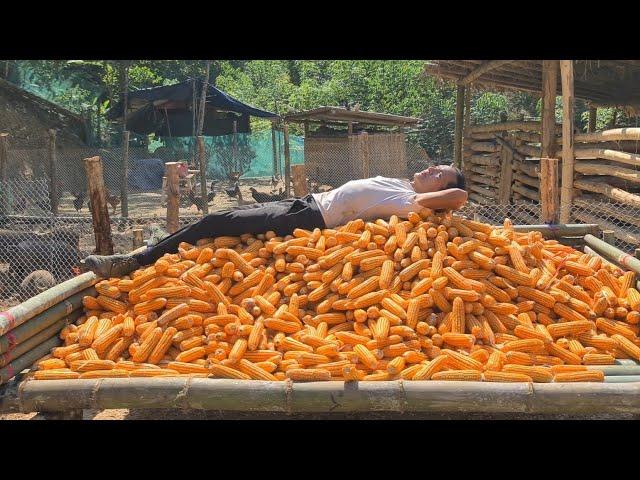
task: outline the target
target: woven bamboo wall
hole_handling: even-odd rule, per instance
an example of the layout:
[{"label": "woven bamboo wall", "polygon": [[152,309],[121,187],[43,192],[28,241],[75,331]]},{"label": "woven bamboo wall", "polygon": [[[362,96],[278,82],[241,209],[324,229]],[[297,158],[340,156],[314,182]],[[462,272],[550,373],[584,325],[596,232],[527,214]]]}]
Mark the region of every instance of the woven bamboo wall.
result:
[{"label": "woven bamboo wall", "polygon": [[312,180],[337,187],[351,180],[381,175],[391,177],[406,177],[407,171],[406,136],[402,133],[365,133],[357,135],[340,137],[305,137],[304,155],[307,174]]}]

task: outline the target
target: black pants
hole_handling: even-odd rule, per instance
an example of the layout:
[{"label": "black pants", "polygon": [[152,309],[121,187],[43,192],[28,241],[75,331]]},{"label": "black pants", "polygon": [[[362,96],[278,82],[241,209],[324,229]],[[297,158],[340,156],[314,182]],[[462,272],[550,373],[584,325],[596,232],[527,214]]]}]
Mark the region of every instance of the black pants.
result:
[{"label": "black pants", "polygon": [[223,236],[238,236],[242,234],[260,234],[272,230],[279,236],[289,235],[297,228],[312,230],[316,228],[326,228],[322,215],[316,202],[310,194],[304,197],[288,199],[281,201],[250,205],[213,213],[204,217],[200,220],[177,231],[141,253],[134,256],[141,265],[150,265],[167,253],[177,253],[179,242],[185,242],[192,244],[203,238]]}]

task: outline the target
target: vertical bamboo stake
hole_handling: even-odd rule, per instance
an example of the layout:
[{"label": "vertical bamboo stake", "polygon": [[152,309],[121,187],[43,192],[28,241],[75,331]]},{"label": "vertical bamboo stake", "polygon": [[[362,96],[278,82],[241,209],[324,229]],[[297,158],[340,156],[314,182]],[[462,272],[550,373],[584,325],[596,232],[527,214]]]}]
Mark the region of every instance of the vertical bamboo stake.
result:
[{"label": "vertical bamboo stake", "polygon": [[285,194],[286,198],[290,198],[290,185],[291,181],[290,160],[289,134],[288,131],[288,124],[284,123],[283,127],[284,145],[285,173],[284,171],[285,189]]},{"label": "vertical bamboo stake", "polygon": [[207,59],[205,66],[205,77],[203,83],[201,95],[200,99],[199,116],[199,121],[197,133],[197,136],[201,136],[203,132],[205,116],[206,108],[206,96],[208,87],[210,72],[211,61]]},{"label": "vertical bamboo stake", "polygon": [[56,130],[51,128],[48,132],[49,138],[48,147],[48,163],[49,185],[49,196],[51,213],[54,215],[58,214],[59,195],[58,188],[58,180],[56,164]]},{"label": "vertical bamboo stake", "polygon": [[558,61],[554,60],[543,60],[542,83],[542,90],[541,115],[542,127],[541,156],[551,158],[555,156],[556,152],[555,125],[556,95],[558,68]]},{"label": "vertical bamboo stake", "polygon": [[129,144],[130,132],[126,129],[123,133],[123,153],[121,171],[121,216],[124,218],[128,218],[128,178],[129,156]]},{"label": "vertical bamboo stake", "polygon": [[242,163],[238,161],[238,153],[237,132],[237,120],[233,120],[233,133],[232,142],[233,140],[232,149],[232,163],[234,166],[235,171],[243,173],[240,163]]},{"label": "vertical bamboo stake", "polygon": [[178,162],[167,162],[165,165],[166,187],[167,203],[167,217],[166,215],[167,232],[171,234],[178,230],[179,226],[179,189],[178,166]]},{"label": "vertical bamboo stake", "polygon": [[611,245],[614,245],[615,241],[615,232],[612,230],[603,230],[602,233],[602,240],[607,243]]},{"label": "vertical bamboo stake", "polygon": [[207,190],[207,178],[206,180],[207,161],[205,155],[205,151],[204,136],[198,136],[197,138],[198,160],[200,168],[200,182],[202,203],[203,211],[203,215],[208,215]]},{"label": "vertical bamboo stake", "polygon": [[137,228],[132,230],[133,236],[133,248],[134,250],[140,247],[144,244],[143,235],[143,229],[139,228]]},{"label": "vertical bamboo stake", "polygon": [[292,172],[294,193],[295,197],[302,197],[308,194],[308,186],[306,178],[306,172],[304,163],[299,165],[293,165],[291,168]]},{"label": "vertical bamboo stake", "polygon": [[461,85],[457,85],[456,106],[455,128],[454,135],[454,164],[457,168],[461,168],[462,162],[462,135],[464,116],[464,108],[465,86]]},{"label": "vertical bamboo stake", "polygon": [[546,224],[558,224],[558,159],[544,158],[540,158],[540,186],[541,210],[541,223]]},{"label": "vertical bamboo stake", "polygon": [[370,150],[369,137],[368,132],[364,131],[359,135],[362,158],[362,170],[363,178],[370,178]]},{"label": "vertical bamboo stake", "polygon": [[464,113],[464,129],[470,128],[471,124],[471,84],[465,90]]},{"label": "vertical bamboo stake", "polygon": [[569,223],[570,212],[573,198],[574,166],[574,134],[573,130],[574,124],[574,73],[572,60],[560,60],[560,67],[562,87],[563,109],[562,140],[562,177],[561,200],[560,223]]},{"label": "vertical bamboo stake", "polygon": [[104,183],[103,170],[101,159],[98,155],[94,157],[84,159],[84,164],[87,181],[89,199],[91,203],[91,211],[96,244],[96,252],[101,255],[112,255],[114,250],[111,235],[111,227],[109,214],[106,197],[106,191]]},{"label": "vertical bamboo stake", "polygon": [[7,174],[8,152],[8,141],[9,133],[0,133],[0,183],[2,184],[2,188],[0,188],[0,214],[5,214],[9,213],[8,196]]},{"label": "vertical bamboo stake", "polygon": [[272,122],[271,131],[272,145],[273,163],[272,168],[273,166],[273,176],[275,177],[278,173],[278,162],[276,144],[276,131],[275,122]]},{"label": "vertical bamboo stake", "polygon": [[597,119],[597,107],[591,106],[589,108],[588,133],[591,133],[596,131]]}]

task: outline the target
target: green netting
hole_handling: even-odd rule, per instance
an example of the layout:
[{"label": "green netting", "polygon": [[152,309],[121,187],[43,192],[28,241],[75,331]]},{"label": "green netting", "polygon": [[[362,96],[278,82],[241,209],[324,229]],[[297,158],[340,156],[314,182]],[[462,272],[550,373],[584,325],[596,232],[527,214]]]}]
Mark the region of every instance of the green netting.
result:
[{"label": "green netting", "polygon": [[[226,178],[230,172],[241,172],[243,177],[268,177],[274,174],[274,160],[272,134],[269,129],[247,134],[237,134],[234,142],[234,135],[210,137],[204,137],[208,169],[207,174],[208,178]],[[164,148],[175,153],[176,158],[193,159],[195,154],[195,138],[184,137],[180,138],[163,138]],[[304,164],[304,137],[289,135],[289,143],[291,164]],[[282,132],[276,132],[276,174],[282,175],[284,164],[284,142]]]}]

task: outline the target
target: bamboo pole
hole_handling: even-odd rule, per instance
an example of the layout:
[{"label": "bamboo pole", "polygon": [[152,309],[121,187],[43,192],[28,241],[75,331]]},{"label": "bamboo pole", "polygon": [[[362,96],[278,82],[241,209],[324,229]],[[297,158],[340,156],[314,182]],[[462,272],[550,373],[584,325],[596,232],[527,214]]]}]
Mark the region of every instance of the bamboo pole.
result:
[{"label": "bamboo pole", "polygon": [[634,183],[640,183],[640,172],[636,170],[624,168],[603,163],[591,162],[577,162],[575,166],[575,171],[584,175],[612,176],[623,179],[623,180]]},{"label": "bamboo pole", "polygon": [[[51,349],[61,345],[63,341],[57,337],[59,336],[54,336],[12,361],[4,367],[0,369],[0,384],[4,383],[32,365],[35,361],[49,353]],[[28,382],[32,384],[37,382]]]},{"label": "bamboo pole", "polygon": [[[200,172],[200,194],[202,199],[202,203],[203,215],[208,215],[209,211],[208,210],[207,193],[208,195],[207,184],[207,180],[206,176],[207,172],[207,161],[205,151],[204,136],[197,136],[198,161]],[[234,162],[235,164],[235,157]],[[234,123],[235,126],[235,120]]]},{"label": "bamboo pole", "polygon": [[238,153],[237,130],[237,120],[234,120],[232,126],[233,130],[232,137],[232,161],[235,170],[239,172],[243,172],[242,166],[238,159]]},{"label": "bamboo pole", "polygon": [[272,149],[273,159],[272,157],[273,176],[275,177],[278,173],[278,163],[276,145],[276,135],[275,122],[272,122],[271,129]]},{"label": "bamboo pole", "polygon": [[513,231],[525,233],[532,231],[540,231],[545,238],[555,238],[565,236],[581,236],[589,234],[596,234],[599,230],[598,224],[544,224],[540,225],[513,225]]},{"label": "bamboo pole", "polygon": [[291,178],[290,163],[291,163],[290,154],[289,137],[288,124],[284,123],[283,127],[284,145],[285,173],[284,171],[285,190],[285,194],[286,198],[290,197],[291,182]]},{"label": "bamboo pole", "polygon": [[573,196],[574,168],[574,134],[573,130],[574,122],[574,73],[572,60],[560,60],[560,68],[562,88],[563,110],[562,139],[563,137],[562,152],[562,176],[560,210],[560,221],[566,223],[569,219]]},{"label": "bamboo pole", "polygon": [[49,187],[49,196],[51,213],[54,215],[58,215],[59,199],[60,192],[58,192],[58,176],[57,171],[56,148],[56,129],[48,129],[48,136],[49,140],[48,145],[48,165]]},{"label": "bamboo pole", "polygon": [[5,311],[0,312],[0,335],[2,335],[55,305],[59,304],[75,294],[92,286],[98,281],[98,277],[92,272],[88,272],[61,283],[35,296],[16,306],[12,307]]},{"label": "bamboo pole", "polygon": [[470,164],[480,165],[487,166],[493,166],[497,167],[500,166],[500,158],[493,155],[472,155],[467,158],[467,162]]},{"label": "bamboo pole", "polygon": [[[476,125],[469,128],[469,133],[474,134],[517,130],[527,132],[541,132],[541,123],[536,121],[511,121],[509,122],[504,122],[492,124]],[[561,132],[562,126],[557,124],[556,123],[555,129],[556,133]]]},{"label": "bamboo pole", "polygon": [[89,199],[91,203],[91,209],[96,245],[96,252],[101,255],[113,255],[113,242],[111,236],[111,226],[108,208],[106,198],[106,191],[104,182],[102,162],[99,156],[84,159],[85,169],[88,187]]},{"label": "bamboo pole", "polygon": [[128,218],[129,214],[128,209],[128,183],[129,161],[129,146],[130,132],[127,130],[123,130],[123,151],[121,171],[121,177],[120,181],[121,191],[120,195],[121,199],[121,218]]},{"label": "bamboo pole", "polygon": [[542,147],[541,156],[546,157],[554,157],[556,148],[555,141],[555,131],[556,89],[559,64],[557,60],[543,60],[542,69],[542,111],[541,120],[542,136],[541,143]]},{"label": "bamboo pole", "polygon": [[363,178],[368,178],[371,176],[370,167],[370,139],[368,133],[365,131],[359,136],[362,155],[362,164]]},{"label": "bamboo pole", "polygon": [[640,236],[621,229],[618,225],[595,215],[590,214],[583,212],[577,211],[572,214],[576,220],[587,222],[597,222],[602,229],[610,230],[614,232],[614,237],[626,243],[633,244],[640,244]]},{"label": "bamboo pole", "polygon": [[541,183],[539,177],[532,177],[526,174],[519,171],[516,171],[513,175],[513,179],[527,186],[533,187],[534,189],[539,190],[541,189]]},{"label": "bamboo pole", "polygon": [[0,184],[3,186],[0,189],[0,214],[5,214],[9,213],[9,201],[7,179],[8,181],[8,141],[9,133],[0,133]]},{"label": "bamboo pole", "polygon": [[7,352],[19,344],[25,341],[42,330],[48,327],[53,323],[70,314],[75,311],[81,311],[82,303],[82,298],[87,295],[95,295],[95,289],[91,287],[81,291],[54,305],[42,312],[23,322],[1,336],[0,337],[0,354]]},{"label": "bamboo pole", "polygon": [[558,223],[559,218],[558,205],[558,160],[550,158],[541,158],[540,163],[540,179],[539,190],[541,198],[541,223]]},{"label": "bamboo pole", "polygon": [[209,60],[205,60],[205,77],[203,82],[200,100],[199,112],[197,136],[202,136],[203,132],[205,116],[206,116],[206,99],[207,93],[210,74],[210,67],[212,62]]},{"label": "bamboo pole", "polygon": [[442,381],[414,382],[389,381],[383,382],[321,382],[299,383],[252,381],[182,377],[147,378],[26,381],[17,392],[19,403],[24,411],[66,411],[72,409],[169,408],[246,412],[314,413],[375,412],[405,412],[527,413],[590,414],[610,412],[613,404],[617,413],[640,413],[640,383],[574,383],[570,384],[532,383],[446,382]]},{"label": "bamboo pole", "polygon": [[622,140],[640,141],[640,128],[619,128],[617,129],[611,129],[600,132],[597,132],[575,135],[575,142],[591,142],[614,141],[624,141]]},{"label": "bamboo pole", "polygon": [[14,346],[14,348],[4,353],[0,357],[0,369],[12,361],[18,358],[32,349],[36,347],[45,341],[57,335],[65,326],[78,320],[83,313],[81,310],[77,310],[70,315],[54,322],[49,326],[29,338],[23,342]]},{"label": "bamboo pole", "polygon": [[461,168],[462,164],[462,134],[464,110],[464,101],[465,89],[464,85],[458,84],[457,88],[456,103],[455,132],[454,130],[454,164],[457,168]]},{"label": "bamboo pole", "polygon": [[586,234],[585,237],[585,243],[594,250],[609,260],[637,273],[640,274],[640,260],[631,255],[627,254],[615,247],[601,240],[590,234]]},{"label": "bamboo pole", "polygon": [[631,153],[608,149],[588,148],[584,149],[580,148],[575,150],[575,158],[580,160],[585,159],[591,159],[598,158],[631,165],[636,167],[640,166],[640,154]]},{"label": "bamboo pole", "polygon": [[465,90],[464,113],[464,132],[468,131],[468,130],[471,125],[471,101],[472,87],[470,84]]},{"label": "bamboo pole", "polygon": [[574,188],[581,190],[585,190],[591,192],[599,193],[618,202],[637,208],[640,208],[640,195],[633,194],[604,182],[599,180],[587,180],[582,179],[574,181]]},{"label": "bamboo pole", "polygon": [[165,165],[166,187],[167,205],[167,212],[166,216],[167,232],[171,234],[179,229],[179,197],[180,193],[179,189],[178,166],[178,162],[167,162]]},{"label": "bamboo pole", "polygon": [[588,133],[593,133],[596,131],[597,111],[597,107],[591,106],[589,108]]},{"label": "bamboo pole", "polygon": [[498,200],[500,204],[505,205],[509,203],[512,191],[513,175],[513,154],[511,150],[507,148],[501,148],[501,166],[499,176],[499,185]]},{"label": "bamboo pole", "polygon": [[516,181],[512,187],[513,192],[517,192],[524,197],[536,201],[540,201],[540,195],[539,191],[529,188],[523,185]]}]

